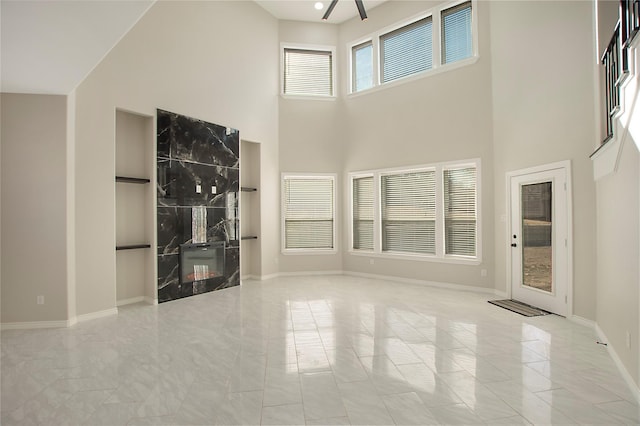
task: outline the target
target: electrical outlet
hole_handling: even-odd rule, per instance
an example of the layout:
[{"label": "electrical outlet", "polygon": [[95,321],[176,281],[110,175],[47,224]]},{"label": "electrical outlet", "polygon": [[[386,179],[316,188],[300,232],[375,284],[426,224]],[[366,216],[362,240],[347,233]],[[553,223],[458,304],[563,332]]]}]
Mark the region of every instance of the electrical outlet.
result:
[{"label": "electrical outlet", "polygon": [[626,345],[628,349],[630,349],[631,343],[631,335],[629,331],[627,329],[626,334]]},{"label": "electrical outlet", "polygon": [[37,298],[37,304],[40,305],[44,305],[45,301],[44,303],[44,296],[42,295],[38,295]]},{"label": "electrical outlet", "polygon": [[487,271],[486,269],[482,269],[481,272],[481,277],[487,277]]},{"label": "electrical outlet", "polygon": [[374,259],[370,259],[369,261],[370,265],[374,265],[375,261],[374,263]]}]

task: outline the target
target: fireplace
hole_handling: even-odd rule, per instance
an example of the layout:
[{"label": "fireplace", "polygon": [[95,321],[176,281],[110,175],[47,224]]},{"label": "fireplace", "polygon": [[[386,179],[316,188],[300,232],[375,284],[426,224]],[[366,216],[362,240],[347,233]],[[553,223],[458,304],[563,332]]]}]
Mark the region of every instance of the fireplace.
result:
[{"label": "fireplace", "polygon": [[207,280],[218,279],[224,278],[225,254],[225,241],[216,241],[212,242],[191,244],[184,244],[180,245],[180,262],[179,266],[180,272],[180,283],[189,283]]}]

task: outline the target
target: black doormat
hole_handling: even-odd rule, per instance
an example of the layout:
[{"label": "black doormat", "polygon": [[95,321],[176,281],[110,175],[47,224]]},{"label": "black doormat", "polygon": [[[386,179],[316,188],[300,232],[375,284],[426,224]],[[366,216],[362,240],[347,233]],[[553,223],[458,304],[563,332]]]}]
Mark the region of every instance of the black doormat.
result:
[{"label": "black doormat", "polygon": [[524,303],[515,300],[506,299],[502,300],[487,301],[490,303],[503,308],[517,313],[527,317],[542,316],[551,314],[551,313]]}]

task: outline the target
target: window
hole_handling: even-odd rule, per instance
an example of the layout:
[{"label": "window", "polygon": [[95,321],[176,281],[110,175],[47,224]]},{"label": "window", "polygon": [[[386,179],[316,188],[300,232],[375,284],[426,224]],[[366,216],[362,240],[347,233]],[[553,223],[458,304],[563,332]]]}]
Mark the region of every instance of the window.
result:
[{"label": "window", "polygon": [[469,59],[477,56],[475,43],[477,15],[477,0],[466,0],[445,4],[426,11],[410,19],[366,36],[366,42],[360,40],[349,45],[351,52],[351,94],[397,82],[411,80],[436,73],[438,69],[442,71],[471,64],[476,61]]},{"label": "window", "polygon": [[283,93],[289,95],[324,96],[333,96],[334,91],[333,74],[334,76],[333,50],[312,50],[288,48],[285,47],[283,53]]},{"label": "window", "polygon": [[353,178],[353,248],[359,250],[374,250],[374,183],[373,176]]},{"label": "window", "polygon": [[445,240],[445,255],[475,256],[476,252],[476,169],[472,167],[458,169],[445,169],[443,174],[444,194]]},{"label": "window", "polygon": [[479,211],[480,199],[478,194],[480,159],[461,162],[426,165],[400,170],[376,170],[350,174],[352,211],[351,224],[351,253],[366,253],[370,255],[397,257],[437,261],[465,263],[470,262],[477,263],[481,261],[479,222]]},{"label": "window", "polygon": [[381,81],[384,83],[424,71],[432,68],[432,23],[431,16],[423,19],[389,33],[382,35],[380,38],[382,64],[381,77]]},{"label": "window", "polygon": [[362,44],[352,47],[353,80],[352,83],[353,91],[355,92],[367,89],[373,87],[374,82],[373,69],[373,45],[371,41],[369,41]]},{"label": "window", "polygon": [[433,170],[384,175],[381,178],[382,235],[382,251],[435,254],[435,203],[436,198],[435,189],[435,172]]},{"label": "window", "polygon": [[331,175],[312,175],[308,176],[290,175],[283,175],[283,186],[282,190],[283,206],[283,251],[316,250],[333,251],[335,247],[335,177]]},{"label": "window", "polygon": [[442,52],[443,50],[442,60],[443,64],[455,62],[472,56],[472,30],[471,23],[472,15],[471,2],[466,2],[443,11],[441,24],[442,30]]}]

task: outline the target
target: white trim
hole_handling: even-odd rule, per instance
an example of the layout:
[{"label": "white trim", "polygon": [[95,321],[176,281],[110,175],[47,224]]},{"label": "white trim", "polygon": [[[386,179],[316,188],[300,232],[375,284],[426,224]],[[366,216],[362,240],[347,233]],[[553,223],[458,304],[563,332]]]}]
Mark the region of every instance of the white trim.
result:
[{"label": "white trim", "polygon": [[344,275],[344,272],[340,270],[330,270],[326,271],[311,271],[289,272],[280,272],[277,277],[289,277],[310,276],[314,276],[337,275]]},{"label": "white trim", "polygon": [[[282,172],[280,181],[280,200],[281,216],[280,220],[281,230],[281,253],[284,255],[334,255],[338,253],[339,241],[338,243],[337,214],[339,209],[337,193],[338,191],[338,177],[336,173],[304,173]],[[324,248],[286,249],[286,238],[285,234],[286,230],[285,221],[285,180],[290,178],[307,179],[331,180],[333,184],[333,248]]]},{"label": "white trim", "polygon": [[406,284],[410,284],[447,289],[461,291],[467,291],[477,293],[490,294],[495,295],[496,293],[495,288],[479,287],[457,284],[424,280],[413,279],[397,277],[351,271],[345,271],[343,275],[383,280]]},{"label": "white trim", "polygon": [[273,279],[278,278],[280,274],[278,273],[272,273],[274,274],[261,275],[257,276],[253,276],[253,280],[254,279],[261,281],[269,280]]},{"label": "white trim", "polygon": [[[346,44],[348,82],[346,86],[347,98],[360,96],[364,94],[373,93],[391,87],[444,72],[450,71],[476,63],[479,59],[478,10],[478,0],[454,0],[423,11],[403,20],[394,23]],[[432,19],[432,68],[384,83],[381,80],[381,67],[382,63],[380,38],[385,35],[429,17]],[[471,1],[472,56],[458,61],[447,64],[442,64],[442,57],[441,24],[443,11],[467,2]],[[373,72],[373,87],[355,92],[353,85],[353,48],[370,40],[373,48],[372,62]]]},{"label": "white trim", "polygon": [[[349,196],[346,223],[347,221],[348,247],[346,253],[351,255],[392,259],[471,265],[480,265],[482,261],[482,171],[481,158],[474,158],[457,161],[450,161],[428,164],[349,172],[346,183]],[[381,232],[381,204],[380,181],[382,176],[423,171],[431,171],[435,172],[436,198],[435,237],[436,253],[431,255],[412,253],[382,251]],[[476,169],[476,256],[470,257],[451,255],[445,255],[444,214],[443,174],[445,170],[453,170],[471,167]],[[373,176],[374,186],[374,250],[353,250],[353,179]]]},{"label": "white trim", "polygon": [[567,315],[567,317],[566,318],[573,322],[594,330],[596,329],[596,325],[595,321],[576,315]]},{"label": "white trim", "polygon": [[[606,347],[617,368],[627,384],[631,392],[635,398],[636,402],[640,403],[640,388],[638,387],[629,371],[626,369],[623,363],[618,355],[612,345],[608,344]],[[604,332],[596,322],[595,327],[596,333],[600,341],[607,343],[609,340]]]},{"label": "white trim", "polygon": [[8,323],[4,323],[0,324],[0,330],[19,330],[34,329],[57,328],[66,328],[71,326],[76,322],[71,319],[70,320],[48,321],[17,322]]},{"label": "white trim", "polygon": [[158,299],[154,297],[144,296],[143,301],[148,304],[151,305],[158,305]]},{"label": "white trim", "polygon": [[135,303],[144,302],[146,297],[142,296],[138,296],[138,297],[129,298],[127,299],[117,300],[116,305],[117,306],[122,306]]},{"label": "white trim", "polygon": [[[573,226],[573,206],[572,173],[571,160],[564,160],[557,162],[508,172],[505,174],[506,178],[506,209],[507,215],[505,239],[504,244],[509,249],[511,242],[512,216],[511,211],[511,180],[515,177],[561,169],[565,171],[566,193],[567,227],[567,286],[566,290],[567,306],[566,317],[573,317]],[[507,249],[506,264],[506,290],[508,299],[512,297],[512,250]]]},{"label": "white trim", "polygon": [[[280,45],[280,88],[279,92],[281,96],[289,99],[308,100],[334,100],[337,98],[338,86],[336,59],[336,46],[281,42]],[[285,57],[284,53],[285,49],[293,49],[314,51],[331,52],[332,74],[332,95],[304,95],[286,94],[284,91]]]},{"label": "white trim", "polygon": [[113,315],[117,315],[118,311],[117,306],[113,308],[94,312],[86,314],[79,315],[76,317],[78,322],[82,322],[101,318]]},{"label": "white trim", "polygon": [[507,293],[502,291],[500,291],[496,289],[494,289],[494,294],[499,297],[504,298],[508,298]]}]

